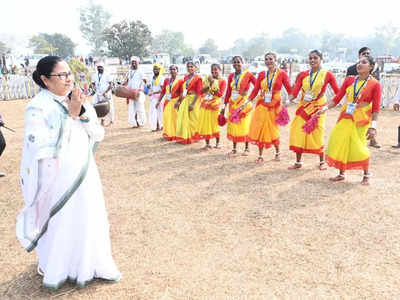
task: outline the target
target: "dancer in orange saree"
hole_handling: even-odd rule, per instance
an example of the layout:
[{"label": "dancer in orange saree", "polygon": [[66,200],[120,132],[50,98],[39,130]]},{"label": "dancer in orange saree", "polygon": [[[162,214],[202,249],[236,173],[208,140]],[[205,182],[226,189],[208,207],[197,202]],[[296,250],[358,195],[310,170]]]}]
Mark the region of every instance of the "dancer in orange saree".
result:
[{"label": "dancer in orange saree", "polygon": [[220,76],[221,68],[219,64],[211,64],[211,75],[207,76],[203,79],[203,87],[202,92],[205,94],[201,102],[200,109],[199,126],[198,131],[200,139],[205,139],[206,145],[201,149],[207,150],[212,148],[210,145],[210,138],[216,138],[216,144],[214,148],[219,149],[219,141],[220,137],[218,121],[218,116],[220,112],[221,97],[222,97],[225,91],[226,87],[226,81]]},{"label": "dancer in orange saree", "polygon": [[176,65],[172,65],[169,67],[170,73],[170,77],[164,80],[163,86],[157,108],[161,103],[162,98],[165,97],[164,103],[163,116],[163,136],[166,140],[171,141],[176,139],[176,131],[177,115],[177,111],[174,106],[178,100],[182,92],[183,80],[178,78],[178,68]]},{"label": "dancer in orange saree", "polygon": [[337,122],[331,133],[326,151],[326,158],[328,165],[339,169],[339,174],[335,177],[329,179],[334,182],[345,180],[344,174],[346,170],[356,169],[363,170],[364,174],[361,182],[364,186],[369,184],[369,168],[370,152],[367,146],[367,141],[376,136],[376,127],[377,119],[380,107],[381,93],[381,87],[379,82],[371,76],[375,63],[374,59],[369,56],[362,57],[357,65],[358,76],[353,76],[347,77],[343,83],[339,92],[329,105],[324,106],[319,113],[321,115],[327,110],[337,105],[346,94],[346,103],[342,108]]},{"label": "dancer in orange saree", "polygon": [[321,64],[323,57],[321,51],[314,50],[309,53],[309,62],[311,69],[303,72],[298,75],[297,79],[292,91],[292,95],[289,101],[293,101],[301,90],[302,92],[295,116],[291,124],[290,131],[290,149],[296,153],[296,163],[288,168],[295,169],[301,168],[302,164],[301,159],[303,153],[309,153],[318,155],[320,159],[319,170],[327,170],[324,158],[324,147],[323,138],[325,127],[325,114],[319,116],[316,128],[310,133],[306,133],[303,128],[307,121],[311,119],[326,103],[326,98],[325,94],[328,83],[336,95],[339,90],[335,77],[331,72],[321,68]]},{"label": "dancer in orange saree", "polygon": [[277,60],[276,54],[270,52],[265,55],[265,63],[268,69],[267,72],[263,71],[259,73],[255,87],[252,92],[249,99],[253,101],[256,97],[257,101],[256,108],[252,116],[249,135],[249,141],[253,144],[257,145],[259,149],[259,156],[256,162],[261,164],[264,160],[262,155],[264,148],[268,149],[273,145],[275,148],[275,160],[280,161],[280,152],[279,148],[280,142],[279,125],[275,122],[278,115],[282,110],[281,96],[282,84],[290,95],[291,89],[289,78],[286,72],[277,68],[276,62]]},{"label": "dancer in orange saree", "polygon": [[[245,149],[242,155],[247,156],[249,152],[248,143],[248,136],[251,118],[252,105],[246,101],[248,98],[248,93],[251,84],[254,86],[256,82],[254,75],[243,67],[244,61],[241,56],[234,56],[232,62],[235,72],[230,74],[228,77],[227,91],[225,97],[225,105],[220,114],[225,114],[225,108],[229,103],[229,114],[227,130],[227,138],[233,142],[233,150],[227,154],[230,155],[236,155],[237,151],[236,147],[238,142],[245,142]],[[233,115],[237,115],[236,121],[232,119]]]},{"label": "dancer in orange saree", "polygon": [[200,100],[202,89],[202,80],[200,76],[196,74],[196,67],[193,62],[187,62],[187,68],[188,74],[184,78],[184,82],[182,88],[182,93],[175,105],[175,107],[178,111],[176,134],[176,142],[183,144],[189,144],[200,139],[197,131],[200,106]]}]

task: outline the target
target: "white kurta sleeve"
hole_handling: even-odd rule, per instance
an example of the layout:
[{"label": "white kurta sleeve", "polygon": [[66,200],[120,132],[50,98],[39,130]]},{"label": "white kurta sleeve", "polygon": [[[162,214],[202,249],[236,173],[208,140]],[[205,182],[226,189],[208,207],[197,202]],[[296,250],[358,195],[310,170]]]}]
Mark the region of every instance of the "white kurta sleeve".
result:
[{"label": "white kurta sleeve", "polygon": [[90,138],[95,142],[99,142],[103,140],[104,138],[104,129],[100,124],[98,120],[97,115],[94,108],[93,107],[90,103],[86,101],[84,104],[84,106],[86,110],[85,114],[82,116],[85,116],[90,120],[87,122],[80,121],[85,129]]}]

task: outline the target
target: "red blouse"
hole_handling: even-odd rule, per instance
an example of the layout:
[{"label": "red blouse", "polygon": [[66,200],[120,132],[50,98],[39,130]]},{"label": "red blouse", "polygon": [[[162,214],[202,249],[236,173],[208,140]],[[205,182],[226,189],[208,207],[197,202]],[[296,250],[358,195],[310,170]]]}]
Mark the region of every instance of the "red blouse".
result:
[{"label": "red blouse", "polygon": [[[256,83],[256,79],[254,75],[250,72],[246,70],[246,74],[243,77],[240,83],[239,92],[241,94],[248,91],[250,87],[250,83],[254,84],[253,85],[253,87]],[[231,96],[232,90],[231,84],[234,79],[235,73],[231,73],[228,77],[227,90],[225,97],[225,103],[228,103]]]},{"label": "red blouse", "polygon": [[[288,94],[291,94],[291,90],[290,81],[288,76],[286,72],[278,69],[276,69],[277,74],[272,87],[272,93],[278,92],[281,91],[283,84]],[[266,73],[267,72],[263,71],[259,73],[256,84],[250,96],[250,100],[252,100],[256,97],[259,92],[261,88],[261,83],[266,77]]]},{"label": "red blouse", "polygon": [[[324,82],[320,92],[316,98],[317,99],[321,98],[325,93],[328,84],[329,84],[336,95],[339,91],[339,88],[335,77],[332,73],[328,71],[326,74]],[[308,70],[298,74],[295,84],[292,90],[292,94],[295,98],[297,97],[299,92],[302,87],[302,83],[304,78],[308,76],[309,76],[310,70]]]},{"label": "red blouse", "polygon": [[[174,98],[179,97],[182,92],[183,80],[181,79],[175,78],[175,80],[173,84],[172,85],[172,91],[170,91],[171,94],[171,98]],[[161,93],[163,94],[161,95],[165,95],[167,91],[166,90],[166,89],[170,82],[170,78],[166,78],[164,81]]]},{"label": "red blouse", "polygon": [[[190,79],[188,83],[187,81],[189,78],[189,74],[185,75],[183,82],[184,81],[185,83],[186,81],[189,86],[185,87],[187,88],[187,92],[190,93],[190,92],[196,94],[196,95],[201,96],[202,92],[202,78],[198,75],[194,75],[191,80]],[[182,86],[182,92],[183,90],[183,84]]]},{"label": "red blouse", "polygon": [[[363,90],[359,99],[358,102],[365,102],[372,103],[372,112],[380,112],[381,92],[381,86],[379,82],[374,78],[370,78],[368,83]],[[346,91],[348,87],[354,84],[356,76],[348,76],[344,81],[339,91],[336,95],[332,100],[334,103],[338,104],[341,100],[346,94]]]}]

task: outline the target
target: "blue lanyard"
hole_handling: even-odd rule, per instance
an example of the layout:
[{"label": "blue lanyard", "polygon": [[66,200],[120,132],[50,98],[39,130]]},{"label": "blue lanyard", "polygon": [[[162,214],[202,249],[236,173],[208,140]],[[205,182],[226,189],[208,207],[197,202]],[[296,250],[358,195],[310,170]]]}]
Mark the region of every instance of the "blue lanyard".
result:
[{"label": "blue lanyard", "polygon": [[172,86],[175,80],[175,78],[171,83],[171,78],[169,81],[169,93],[172,93]]},{"label": "blue lanyard", "polygon": [[189,81],[193,78],[193,75],[190,75],[186,81],[186,90],[188,90]]},{"label": "blue lanyard", "polygon": [[273,75],[270,81],[269,78],[269,71],[268,69],[267,76],[267,81],[268,87],[268,91],[271,91],[272,86],[272,82],[274,78],[276,71],[277,70],[275,70]]},{"label": "blue lanyard", "polygon": [[235,85],[235,90],[239,89],[238,88],[238,84],[240,77],[242,73],[241,71],[237,76],[236,73],[234,77]]},{"label": "blue lanyard", "polygon": [[313,80],[312,77],[313,73],[312,70],[310,70],[310,89],[312,89],[312,87],[315,81],[319,74],[320,70],[319,69],[315,76]]},{"label": "blue lanyard", "polygon": [[369,77],[364,81],[358,90],[357,89],[358,75],[354,82],[354,88],[353,99],[353,103],[356,102],[357,97],[360,91],[366,83],[368,81]]},{"label": "blue lanyard", "polygon": [[98,79],[99,85],[103,74],[100,74],[99,72],[98,77]]}]

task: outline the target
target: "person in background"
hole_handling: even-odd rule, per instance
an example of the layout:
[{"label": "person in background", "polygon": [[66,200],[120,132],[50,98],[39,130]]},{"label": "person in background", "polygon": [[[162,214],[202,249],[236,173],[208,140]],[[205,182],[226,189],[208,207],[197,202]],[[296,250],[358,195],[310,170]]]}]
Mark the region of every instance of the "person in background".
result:
[{"label": "person in background", "polygon": [[192,143],[199,140],[198,129],[198,125],[200,106],[200,99],[202,91],[202,78],[196,74],[196,66],[192,61],[186,62],[187,72],[184,78],[184,82],[181,89],[182,94],[180,96],[179,100],[175,104],[175,108],[178,110],[176,132],[176,141],[184,145]]},{"label": "person in background", "polygon": [[162,101],[160,98],[161,93],[163,84],[162,77],[165,71],[164,67],[156,62],[153,67],[153,74],[154,74],[149,90],[150,103],[149,104],[149,121],[151,128],[153,132],[157,131],[162,130],[163,126],[163,121],[162,117],[164,104],[162,102],[161,105],[157,105],[159,102],[159,100]]},{"label": "person in background", "polygon": [[[1,130],[0,128],[0,156],[1,156],[4,151],[6,146],[6,142]],[[0,127],[5,124],[4,123],[4,122],[1,115],[0,116]],[[5,173],[0,172],[0,177],[4,177],[5,175]]]},{"label": "person in background", "polygon": [[133,99],[128,99],[128,123],[134,127],[132,128],[139,128],[145,125],[146,121],[146,116],[144,103],[145,101],[144,86],[146,82],[145,76],[139,68],[140,59],[136,56],[131,56],[131,69],[127,75],[126,79],[122,85],[127,85],[129,89],[134,90],[134,94]]},{"label": "person in background", "polygon": [[[117,282],[121,276],[112,257],[109,233],[109,226],[101,182],[94,155],[95,145],[104,138],[104,128],[99,124],[95,110],[82,94],[79,87],[74,87],[74,77],[67,62],[57,56],[46,56],[39,61],[33,74],[33,79],[42,89],[28,104],[25,113],[25,124],[20,174],[20,182],[26,207],[18,215],[16,229],[17,237],[22,246],[29,252],[35,250],[38,258],[37,273],[42,276],[44,286],[51,289],[57,289],[68,280],[74,280],[77,286],[83,286],[96,278]],[[68,96],[72,88],[72,93]]]},{"label": "person in background", "polygon": [[346,102],[343,106],[337,122],[330,134],[328,145],[326,151],[326,158],[328,165],[339,170],[339,174],[329,179],[334,182],[345,180],[345,170],[363,170],[363,178],[361,182],[362,185],[369,185],[370,172],[369,174],[370,152],[367,146],[367,140],[375,137],[377,132],[376,126],[380,108],[381,92],[381,84],[370,74],[374,71],[375,61],[371,56],[362,56],[357,66],[358,76],[350,76],[345,79],[339,91],[329,104],[324,106],[318,113],[320,115],[329,109],[337,105],[345,95],[346,97]]},{"label": "person in background", "polygon": [[[247,100],[249,96],[249,90],[251,85],[254,87],[256,83],[256,79],[252,73],[244,69],[244,59],[240,56],[234,56],[232,59],[232,64],[235,71],[228,76],[227,91],[225,95],[225,104],[220,114],[224,115],[226,107],[229,105],[227,132],[227,138],[233,142],[233,149],[227,154],[234,157],[237,153],[237,142],[245,143],[245,148],[242,154],[244,156],[248,156],[249,152],[249,146],[248,137],[251,119],[252,105]],[[235,112],[238,116],[238,119],[234,123],[231,117]]]},{"label": "person in background", "polygon": [[105,119],[109,119],[109,124],[113,124],[115,117],[114,108],[114,104],[112,95],[113,81],[111,75],[110,75],[104,71],[104,64],[101,62],[97,62],[97,72],[92,75],[91,82],[92,87],[96,87],[96,93],[93,98],[93,104],[96,104],[100,102],[109,101],[110,103],[110,112],[105,117],[101,119],[101,125],[104,126],[105,124]]},{"label": "person in background", "polygon": [[335,94],[340,90],[333,74],[321,67],[323,56],[319,50],[312,50],[309,54],[309,58],[310,70],[299,73],[292,90],[292,94],[288,100],[293,101],[301,90],[301,97],[296,112],[290,127],[290,150],[296,153],[296,162],[288,169],[293,170],[301,168],[302,164],[301,160],[303,153],[313,154],[319,156],[319,170],[327,170],[324,158],[324,146],[325,114],[318,117],[316,129],[307,134],[303,128],[308,120],[314,117],[318,110],[326,104],[326,99],[325,92],[329,84]]},{"label": "person in background", "polygon": [[[357,69],[358,62],[348,67],[346,74],[346,77],[351,76],[358,76]],[[371,52],[370,48],[366,47],[361,47],[358,52],[359,58],[360,59],[364,56],[370,56]],[[380,79],[380,74],[379,69],[377,65],[375,65],[374,69],[371,74],[375,79],[379,81]],[[380,149],[379,148],[381,147],[376,140],[374,136],[373,138],[370,139],[370,140],[369,146]]]},{"label": "person in background", "polygon": [[257,97],[257,102],[255,110],[252,116],[249,133],[249,139],[250,143],[257,145],[259,149],[259,155],[256,161],[258,163],[264,163],[263,150],[274,146],[275,150],[275,154],[274,161],[280,161],[280,151],[279,147],[280,143],[280,129],[278,124],[276,124],[276,119],[283,108],[282,105],[281,93],[283,85],[289,95],[291,92],[291,87],[289,78],[286,72],[277,67],[277,57],[275,53],[269,52],[265,54],[265,63],[267,70],[259,73],[256,84],[249,98],[249,101],[253,101]]},{"label": "person in background", "polygon": [[211,64],[211,75],[205,76],[203,79],[203,86],[202,90],[203,94],[200,107],[199,126],[198,131],[200,139],[205,139],[206,145],[201,149],[205,150],[212,149],[210,141],[211,137],[216,139],[215,149],[220,149],[219,143],[220,137],[218,120],[218,116],[220,112],[221,99],[224,94],[226,87],[226,81],[221,76],[221,66],[218,64]]},{"label": "person in background", "polygon": [[163,117],[162,115],[163,123],[163,138],[169,141],[176,140],[177,111],[174,106],[179,99],[182,92],[183,79],[178,78],[178,65],[170,65],[169,69],[170,71],[170,77],[164,80],[163,86],[160,97],[157,104],[157,108],[161,106],[161,102],[164,97],[163,112]]}]

